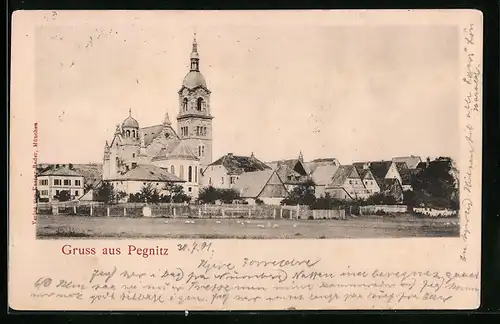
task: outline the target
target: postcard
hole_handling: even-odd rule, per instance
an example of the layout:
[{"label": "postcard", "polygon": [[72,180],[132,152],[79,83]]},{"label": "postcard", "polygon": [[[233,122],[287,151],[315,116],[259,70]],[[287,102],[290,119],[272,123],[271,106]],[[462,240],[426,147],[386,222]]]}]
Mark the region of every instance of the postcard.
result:
[{"label": "postcard", "polygon": [[475,10],[319,10],[277,11],[17,11],[12,16],[12,41],[10,126],[9,273],[9,305],[14,310],[114,311],[281,310],[474,309],[480,306],[481,260],[482,79],[483,13]]}]

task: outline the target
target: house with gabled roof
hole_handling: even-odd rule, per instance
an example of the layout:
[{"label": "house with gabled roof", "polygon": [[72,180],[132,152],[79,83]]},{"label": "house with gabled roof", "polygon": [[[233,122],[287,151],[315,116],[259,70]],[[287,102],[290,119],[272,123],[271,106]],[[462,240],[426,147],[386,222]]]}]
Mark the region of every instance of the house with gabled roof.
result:
[{"label": "house with gabled roof", "polygon": [[127,195],[139,193],[144,186],[150,185],[154,188],[157,189],[160,194],[167,193],[165,189],[166,185],[170,183],[182,185],[187,195],[189,192],[186,187],[186,181],[170,173],[166,168],[162,168],[151,164],[138,164],[136,167],[124,173],[108,179],[106,181],[112,184],[115,190],[119,192],[125,192]]},{"label": "house with gabled roof", "polygon": [[244,173],[267,170],[271,169],[268,165],[256,158],[253,153],[249,156],[234,155],[233,153],[228,153],[207,166],[203,171],[204,186],[210,186],[223,189],[233,188],[240,176]]},{"label": "house with gabled roof", "polygon": [[304,162],[302,153],[300,153],[298,158],[294,159],[287,159],[276,161],[266,163],[272,169],[276,170],[278,175],[282,179],[286,186],[288,191],[292,190],[297,186],[304,184],[311,180],[310,172]]},{"label": "house with gabled roof", "polygon": [[329,194],[333,198],[345,200],[362,199],[366,199],[369,195],[368,191],[367,191],[355,166],[351,165],[342,165],[338,167],[338,168],[329,184],[325,186],[325,194]]},{"label": "house with gabled roof", "polygon": [[339,167],[339,165],[328,164],[330,165],[319,165],[315,167],[313,172],[311,173],[311,177],[314,183],[315,187],[315,196],[318,198],[325,195],[325,190],[326,186],[330,184]]},{"label": "house with gabled roof", "polygon": [[44,170],[37,174],[37,189],[40,196],[40,200],[44,200],[49,202],[56,201],[62,191],[66,191],[69,195],[71,199],[76,199],[84,194],[84,179],[83,174],[75,170],[72,166],[63,164],[64,165],[50,166],[46,167]]},{"label": "house with gabled roof", "polygon": [[275,170],[269,168],[264,170],[242,173],[234,185],[234,189],[238,191],[240,197],[250,204],[255,204],[257,199],[262,200],[265,204],[274,205],[280,205],[281,201],[287,196],[288,192],[285,185]]},{"label": "house with gabled roof", "polygon": [[397,203],[402,203],[403,201],[403,188],[398,180],[394,178],[386,178],[381,181],[380,184],[381,193],[385,195],[394,197]]},{"label": "house with gabled roof", "polygon": [[369,168],[356,168],[361,179],[364,185],[366,190],[367,190],[369,195],[375,194],[380,192],[380,187],[375,179],[375,178]]}]

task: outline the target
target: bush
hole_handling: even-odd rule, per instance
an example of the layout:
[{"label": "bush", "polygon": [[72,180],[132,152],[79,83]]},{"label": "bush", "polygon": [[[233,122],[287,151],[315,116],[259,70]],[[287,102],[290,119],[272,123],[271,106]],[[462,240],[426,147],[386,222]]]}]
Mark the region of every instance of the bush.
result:
[{"label": "bush", "polygon": [[264,203],[264,201],[260,200],[262,199],[256,198],[255,201],[256,204],[259,205],[263,205]]},{"label": "bush", "polygon": [[55,197],[58,201],[62,202],[69,201],[71,198],[70,192],[67,190],[61,190]]},{"label": "bush", "polygon": [[209,186],[210,187],[203,188],[200,192],[198,200],[203,203],[214,204],[218,200],[224,203],[231,203],[236,200],[240,199],[239,193],[233,189],[220,189]]}]

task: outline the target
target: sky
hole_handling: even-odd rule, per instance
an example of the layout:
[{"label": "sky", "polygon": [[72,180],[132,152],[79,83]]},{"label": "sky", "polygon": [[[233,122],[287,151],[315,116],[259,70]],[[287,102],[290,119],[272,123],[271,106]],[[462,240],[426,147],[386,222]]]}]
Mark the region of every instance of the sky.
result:
[{"label": "sky", "polygon": [[458,28],[450,25],[384,25],[301,23],[300,19],[290,19],[281,23],[265,23],[265,19],[258,20],[219,19],[205,15],[203,20],[187,13],[182,16],[169,19],[77,19],[65,24],[46,23],[38,27],[35,34],[35,87],[36,115],[39,125],[39,162],[44,163],[75,163],[102,162],[105,140],[111,141],[116,125],[127,117],[129,109],[142,127],[161,123],[167,111],[176,130],[175,118],[179,110],[177,93],[188,70],[193,35],[196,31],[201,70],[211,91],[211,110],[213,117],[213,160],[229,152],[240,155],[254,154],[263,161],[297,157],[301,150],[305,160],[323,157],[335,157],[343,164],[359,161],[388,159],[408,155],[457,157],[459,153],[459,73]]}]

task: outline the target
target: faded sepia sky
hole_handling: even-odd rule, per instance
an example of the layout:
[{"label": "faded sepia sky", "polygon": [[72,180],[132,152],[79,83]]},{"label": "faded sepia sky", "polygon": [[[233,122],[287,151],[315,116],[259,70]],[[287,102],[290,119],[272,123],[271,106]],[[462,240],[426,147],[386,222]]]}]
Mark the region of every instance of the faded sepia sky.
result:
[{"label": "faded sepia sky", "polygon": [[165,113],[169,113],[175,129],[178,106],[178,91],[188,70],[193,32],[197,32],[200,68],[212,93],[213,135],[214,160],[228,152],[247,156],[252,152],[263,161],[296,157],[301,150],[306,160],[322,157],[336,157],[342,163],[364,160],[388,159],[394,156],[410,155],[457,157],[459,152],[459,111],[458,30],[455,26],[409,25],[380,26],[303,24],[297,19],[278,24],[253,23],[249,20],[228,19],[219,23],[216,15],[205,14],[204,19],[185,13],[182,18],[169,19],[169,13],[163,13],[162,19],[115,19],[54,25],[49,22],[35,30],[36,105],[39,127],[39,161],[43,163],[75,163],[102,162],[104,142],[112,139],[116,125],[127,117],[129,108],[142,127],[161,123]]}]

